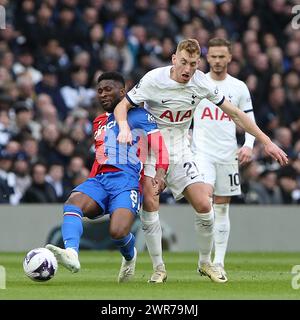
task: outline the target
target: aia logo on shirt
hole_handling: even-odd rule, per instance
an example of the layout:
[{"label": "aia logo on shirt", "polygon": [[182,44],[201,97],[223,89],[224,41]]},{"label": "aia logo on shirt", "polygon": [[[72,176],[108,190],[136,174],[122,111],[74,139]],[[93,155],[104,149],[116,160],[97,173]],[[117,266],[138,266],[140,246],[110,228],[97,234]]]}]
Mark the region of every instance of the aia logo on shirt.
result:
[{"label": "aia logo on shirt", "polygon": [[181,111],[173,112],[170,110],[166,110],[166,111],[162,113],[159,117],[161,119],[168,119],[170,123],[171,122],[181,122],[185,120],[187,120],[192,117],[192,110]]},{"label": "aia logo on shirt", "polygon": [[219,108],[215,108],[215,110],[211,110],[209,107],[205,107],[200,117],[201,120],[207,120],[205,119],[212,120],[218,120],[222,121],[224,120],[231,121],[231,119],[229,115],[228,115],[220,109]]}]

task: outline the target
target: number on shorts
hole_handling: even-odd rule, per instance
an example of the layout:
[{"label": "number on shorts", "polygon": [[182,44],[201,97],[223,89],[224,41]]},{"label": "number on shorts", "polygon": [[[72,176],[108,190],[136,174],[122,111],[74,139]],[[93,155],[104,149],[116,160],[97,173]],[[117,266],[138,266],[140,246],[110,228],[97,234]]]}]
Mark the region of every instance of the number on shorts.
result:
[{"label": "number on shorts", "polygon": [[234,173],[236,174],[229,174],[230,182],[231,187],[235,186],[239,186],[240,184],[240,182],[239,173]]},{"label": "number on shorts", "polygon": [[196,162],[191,161],[193,162],[188,162],[184,163],[183,168],[186,168],[187,166],[186,175],[187,176],[191,176],[192,179],[198,175],[199,173],[197,166],[195,163]]},{"label": "number on shorts", "polygon": [[131,190],[130,199],[131,197],[132,203],[132,204],[133,209],[136,205],[138,201],[138,194],[136,190]]}]

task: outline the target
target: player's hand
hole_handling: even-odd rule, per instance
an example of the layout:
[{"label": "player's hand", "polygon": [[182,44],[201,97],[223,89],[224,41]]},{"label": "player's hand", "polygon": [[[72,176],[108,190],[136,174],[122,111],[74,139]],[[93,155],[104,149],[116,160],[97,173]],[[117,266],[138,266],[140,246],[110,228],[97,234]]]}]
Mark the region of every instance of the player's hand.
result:
[{"label": "player's hand", "polygon": [[281,166],[287,165],[288,163],[288,158],[286,153],[280,148],[275,144],[272,142],[270,142],[264,145],[264,149],[266,154],[271,157],[275,160],[279,162]]},{"label": "player's hand", "polygon": [[161,168],[158,168],[156,172],[156,174],[154,178],[152,179],[152,183],[153,187],[157,189],[156,194],[157,195],[161,193],[165,188],[166,187],[164,178],[165,176],[165,170]]},{"label": "player's hand", "polygon": [[127,122],[128,121],[124,121],[123,123],[119,125],[119,133],[117,139],[118,142],[121,143],[125,144],[129,143],[131,146],[132,142],[132,136],[130,128]]},{"label": "player's hand", "polygon": [[238,156],[239,164],[242,165],[246,164],[250,162],[252,158],[252,149],[250,147],[244,146],[240,148],[237,154]]}]

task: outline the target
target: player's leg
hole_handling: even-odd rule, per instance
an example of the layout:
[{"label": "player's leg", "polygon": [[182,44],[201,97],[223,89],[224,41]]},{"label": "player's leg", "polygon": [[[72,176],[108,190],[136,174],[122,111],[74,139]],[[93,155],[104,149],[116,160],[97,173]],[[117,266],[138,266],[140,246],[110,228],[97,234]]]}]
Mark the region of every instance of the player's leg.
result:
[{"label": "player's leg", "polygon": [[111,216],[110,229],[110,233],[112,240],[119,250],[123,257],[118,282],[126,282],[130,280],[134,276],[136,260],[137,255],[137,251],[135,247],[135,237],[130,231],[135,217],[131,211],[124,208],[120,208],[115,210]]},{"label": "player's leg", "polygon": [[215,224],[214,245],[215,249],[214,260],[214,264],[220,267],[224,270],[224,263],[228,242],[230,230],[229,208],[231,197],[227,196],[215,196],[214,199]]},{"label": "player's leg", "polygon": [[193,207],[195,210],[195,226],[199,243],[199,265],[210,262],[212,258],[210,257],[213,244],[213,236],[214,218],[213,209],[211,203],[211,198],[213,190],[212,186],[208,184],[202,183],[195,183],[187,186],[183,193],[185,197]]},{"label": "player's leg", "polygon": [[214,194],[215,194],[214,200],[215,222],[215,250],[214,263],[220,267],[224,271],[224,263],[230,231],[229,206],[230,205],[231,197],[237,195],[241,194],[241,190],[239,178],[238,164],[237,161],[233,160],[232,163],[216,163],[216,178]]},{"label": "player's leg", "polygon": [[140,207],[140,194],[138,190],[133,189],[131,190],[127,190],[120,193],[111,199],[109,205],[109,211],[111,219],[110,224],[110,233],[112,240],[118,248],[122,256],[122,261],[118,279],[118,282],[128,282],[134,277],[137,254],[137,251],[135,247],[135,237],[130,231],[133,223],[136,217]]},{"label": "player's leg", "polygon": [[152,184],[151,177],[145,176],[143,183],[143,207],[140,213],[140,217],[147,247],[150,256],[152,261],[153,267],[154,272],[148,282],[155,283],[161,283],[166,281],[167,275],[162,255],[162,231],[160,223],[158,211],[159,209],[159,196],[155,195],[156,191]]},{"label": "player's leg", "polygon": [[213,208],[211,202],[211,198],[213,190],[212,186],[208,184],[202,183],[195,183],[187,186],[183,193],[186,198],[196,211],[195,216],[195,226],[198,238],[199,246],[199,251],[198,270],[201,275],[206,275],[211,278],[212,281],[220,283],[226,282],[227,278],[211,263],[211,251],[213,246],[214,232],[214,215]]},{"label": "player's leg", "polygon": [[95,179],[88,179],[87,181],[75,188],[67,200],[64,205],[64,214],[62,226],[61,228],[65,249],[60,248],[49,243],[46,247],[54,253],[57,258],[58,262],[74,273],[79,271],[80,265],[78,257],[80,239],[83,231],[82,221],[82,217],[85,216],[89,218],[94,218],[102,213],[103,213],[103,203],[104,193],[99,189],[99,185]]}]

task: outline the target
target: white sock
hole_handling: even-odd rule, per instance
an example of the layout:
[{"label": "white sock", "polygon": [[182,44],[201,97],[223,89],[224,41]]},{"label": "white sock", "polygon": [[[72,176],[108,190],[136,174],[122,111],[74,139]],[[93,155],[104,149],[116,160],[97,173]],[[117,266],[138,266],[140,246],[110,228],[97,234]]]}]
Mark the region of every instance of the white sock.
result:
[{"label": "white sock", "polygon": [[215,218],[215,229],[214,240],[215,250],[214,263],[221,263],[224,267],[224,261],[227,247],[230,230],[229,209],[229,204],[214,204]]},{"label": "white sock", "polygon": [[67,251],[72,252],[75,256],[76,254],[77,259],[78,257],[78,253],[75,249],[71,248],[66,248]]},{"label": "white sock", "polygon": [[159,265],[163,264],[162,251],[162,231],[159,219],[158,211],[150,212],[144,211],[146,210],[141,210],[140,214],[140,218],[142,223],[142,228],[144,232],[147,248],[153,264],[153,270]]},{"label": "white sock", "polygon": [[196,230],[199,243],[199,260],[198,262],[199,266],[204,263],[211,262],[211,251],[213,246],[214,228],[214,220],[213,207],[210,212],[206,213],[200,213],[202,214],[196,213],[195,216],[195,228]]}]

